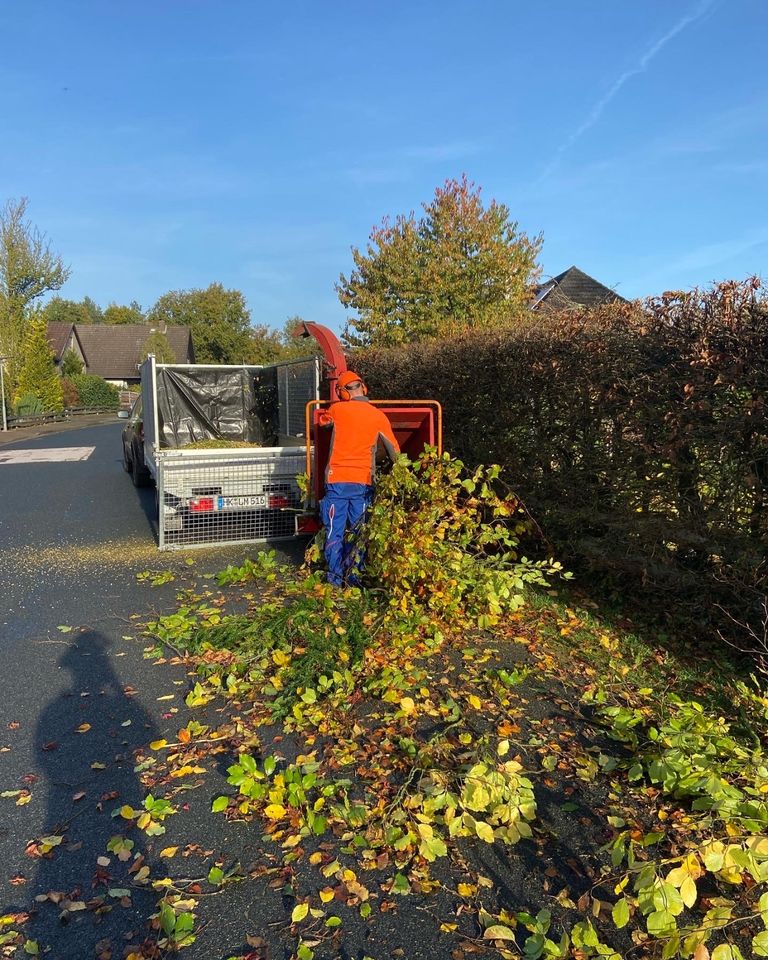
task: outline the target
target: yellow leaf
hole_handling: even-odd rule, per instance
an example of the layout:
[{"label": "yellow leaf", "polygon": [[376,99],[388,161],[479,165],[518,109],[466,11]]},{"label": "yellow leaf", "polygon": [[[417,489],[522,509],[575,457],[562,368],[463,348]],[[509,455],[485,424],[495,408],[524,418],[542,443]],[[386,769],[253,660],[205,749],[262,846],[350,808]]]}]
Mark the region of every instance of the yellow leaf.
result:
[{"label": "yellow leaf", "polygon": [[102,770],[106,769],[106,764],[99,762],[93,762],[91,765],[91,769],[98,770]]},{"label": "yellow leaf", "polygon": [[697,899],[697,889],[694,881],[689,875],[683,882],[680,888],[680,895],[685,905],[689,908],[693,907]]},{"label": "yellow leaf", "polygon": [[460,896],[465,897],[471,897],[477,893],[477,886],[475,885],[464,883],[459,883],[457,887],[458,892]]},{"label": "yellow leaf", "polygon": [[286,808],[280,804],[274,803],[267,806],[264,811],[265,816],[273,820],[277,820],[285,816]]},{"label": "yellow leaf", "polygon": [[482,705],[480,698],[476,695],[473,694],[468,697],[468,701],[471,706],[476,710],[480,710]]},{"label": "yellow leaf", "polygon": [[137,827],[140,829],[144,829],[150,824],[151,820],[151,816],[148,812],[144,812],[138,817],[137,822]]},{"label": "yellow leaf", "polygon": [[164,848],[159,854],[161,858],[170,858],[174,857],[178,850],[178,846],[172,846]]},{"label": "yellow leaf", "polygon": [[504,739],[499,742],[497,749],[497,753],[499,757],[503,757],[509,752],[510,748],[510,743],[508,739]]},{"label": "yellow leaf", "polygon": [[403,697],[400,701],[400,708],[407,716],[415,712],[416,707],[415,703],[413,699],[409,697]]},{"label": "yellow leaf", "polygon": [[456,930],[458,925],[455,923],[442,922],[440,925],[440,931],[448,933],[452,932]]},{"label": "yellow leaf", "polygon": [[322,903],[328,903],[333,900],[335,895],[333,888],[327,887],[320,890],[319,895]]},{"label": "yellow leaf", "polygon": [[136,815],[136,811],[129,805],[125,805],[120,808],[120,816],[127,820],[133,819]]},{"label": "yellow leaf", "polygon": [[159,750],[167,745],[167,739],[160,739],[150,742],[150,750]]},{"label": "yellow leaf", "polygon": [[321,852],[317,851],[310,855],[309,860],[310,864],[315,865],[321,862],[323,857]]},{"label": "yellow leaf", "polygon": [[178,778],[192,774],[206,773],[205,768],[198,766],[185,765],[171,772],[170,776],[174,778]]},{"label": "yellow leaf", "polygon": [[75,732],[81,734],[88,732],[91,728],[91,724],[87,723],[83,723],[78,726]]},{"label": "yellow leaf", "polygon": [[292,923],[300,922],[308,916],[309,908],[309,903],[303,903],[301,904],[297,904],[293,909],[291,917]]},{"label": "yellow leaf", "polygon": [[290,658],[281,650],[274,650],[272,654],[272,659],[274,663],[278,666],[283,666],[289,663]]}]

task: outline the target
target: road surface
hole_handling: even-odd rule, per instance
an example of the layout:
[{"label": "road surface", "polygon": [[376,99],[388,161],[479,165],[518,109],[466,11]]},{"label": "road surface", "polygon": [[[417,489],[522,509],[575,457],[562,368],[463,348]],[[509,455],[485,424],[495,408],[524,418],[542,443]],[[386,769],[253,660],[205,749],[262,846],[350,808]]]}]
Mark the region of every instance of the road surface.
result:
[{"label": "road surface", "polygon": [[[132,615],[170,607],[182,577],[192,578],[240,561],[255,549],[235,546],[226,550],[158,553],[153,535],[154,489],[136,490],[122,469],[120,454],[120,423],[114,421],[0,444],[0,650],[2,654],[0,730],[0,791],[11,794],[0,800],[0,914],[39,910],[22,928],[52,960],[93,959],[96,942],[113,939],[113,958],[122,957],[128,934],[147,936],[146,918],[153,911],[157,893],[135,894],[132,904],[98,917],[93,910],[73,913],[64,925],[53,902],[37,903],[34,898],[58,891],[85,900],[105,893],[105,886],[91,886],[109,839],[123,828],[110,815],[121,803],[140,805],[147,792],[137,779],[132,751],[182,725],[188,679],[182,667],[157,666],[143,657],[144,643]],[[229,919],[222,917],[220,933],[224,957],[238,952],[244,907],[240,903]],[[148,569],[172,569],[180,579],[156,589],[136,581],[136,573]],[[42,859],[28,843],[50,835],[64,835],[63,843]],[[204,957],[197,945],[186,955]],[[229,929],[234,942],[224,947]]]}]

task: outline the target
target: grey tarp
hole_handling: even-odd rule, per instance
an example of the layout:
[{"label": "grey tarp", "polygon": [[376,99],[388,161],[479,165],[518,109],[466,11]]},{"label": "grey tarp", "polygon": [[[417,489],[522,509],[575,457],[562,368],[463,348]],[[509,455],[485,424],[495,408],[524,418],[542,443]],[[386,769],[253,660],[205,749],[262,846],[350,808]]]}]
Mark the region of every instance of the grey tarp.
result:
[{"label": "grey tarp", "polygon": [[266,371],[255,368],[167,367],[157,366],[157,398],[161,447],[172,448],[182,447],[192,442],[207,439],[250,441],[257,445],[272,444],[273,432],[260,414],[260,408],[264,408],[263,389],[255,389],[255,379],[262,380]]}]

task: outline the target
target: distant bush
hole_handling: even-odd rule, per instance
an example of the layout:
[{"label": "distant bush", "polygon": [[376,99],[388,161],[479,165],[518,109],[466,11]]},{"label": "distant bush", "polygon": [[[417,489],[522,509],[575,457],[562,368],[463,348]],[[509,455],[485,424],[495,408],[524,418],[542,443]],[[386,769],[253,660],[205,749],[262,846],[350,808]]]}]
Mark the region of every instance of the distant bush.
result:
[{"label": "distant bush", "polygon": [[79,394],[77,389],[71,379],[63,377],[61,383],[64,404],[65,408],[78,406],[80,402]]},{"label": "distant bush", "polygon": [[118,408],[119,404],[119,390],[101,378],[93,375],[82,374],[71,377],[71,382],[79,396],[79,402],[81,406],[90,407],[100,406]]},{"label": "distant bush", "polygon": [[30,415],[44,412],[44,406],[41,400],[33,394],[25,393],[17,400],[15,407],[15,412],[17,416]]}]

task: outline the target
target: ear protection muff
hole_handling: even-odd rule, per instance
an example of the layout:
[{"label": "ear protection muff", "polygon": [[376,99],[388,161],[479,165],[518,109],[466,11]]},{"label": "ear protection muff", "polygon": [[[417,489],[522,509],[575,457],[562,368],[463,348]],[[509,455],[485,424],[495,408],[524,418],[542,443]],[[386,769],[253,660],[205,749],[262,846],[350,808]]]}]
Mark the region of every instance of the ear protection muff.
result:
[{"label": "ear protection muff", "polygon": [[[336,388],[336,393],[340,400],[345,401],[349,401],[351,398],[349,391],[346,387],[340,387],[337,381]],[[361,381],[364,396],[368,396],[368,388],[362,380]]]}]

